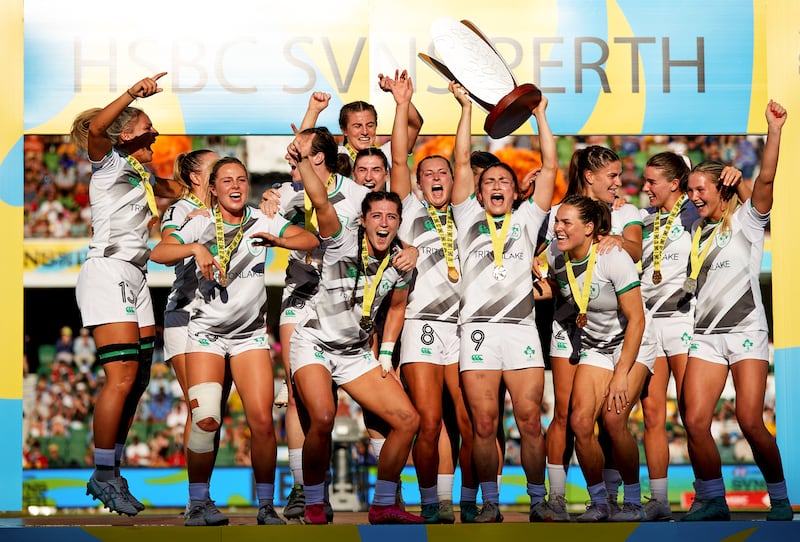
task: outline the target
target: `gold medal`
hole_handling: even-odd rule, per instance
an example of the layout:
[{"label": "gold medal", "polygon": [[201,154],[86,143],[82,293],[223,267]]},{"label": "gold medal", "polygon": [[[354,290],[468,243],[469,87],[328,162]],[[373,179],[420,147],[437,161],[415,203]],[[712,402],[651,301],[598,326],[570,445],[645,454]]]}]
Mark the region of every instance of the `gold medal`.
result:
[{"label": "gold medal", "polygon": [[576,324],[578,328],[583,328],[586,326],[587,322],[587,314],[582,312],[576,316]]},{"label": "gold medal", "polygon": [[227,275],[224,273],[220,273],[217,283],[218,282],[223,288],[227,287]]},{"label": "gold medal", "polygon": [[494,263],[493,278],[497,281],[501,281],[506,278],[507,272],[503,265],[503,256],[504,246],[511,220],[511,213],[506,213],[503,218],[503,223],[499,232],[497,231],[494,217],[487,211],[486,216],[492,246]]},{"label": "gold medal", "polygon": [[683,286],[683,290],[687,293],[692,295],[696,293],[697,283],[696,279],[689,277],[687,277],[685,281]]},{"label": "gold medal", "polygon": [[448,269],[448,278],[451,282],[456,283],[459,279],[459,274],[455,267],[453,266],[449,266]]},{"label": "gold medal", "polygon": [[372,319],[368,316],[362,316],[359,323],[360,327],[367,333],[371,332],[374,326]]},{"label": "gold medal", "polygon": [[587,320],[587,312],[590,299],[593,273],[597,257],[597,252],[592,244],[586,257],[586,269],[584,273],[583,288],[579,287],[573,268],[573,263],[568,252],[564,253],[565,269],[567,276],[573,301],[578,310],[578,314],[576,318],[576,325],[580,328],[585,327]]},{"label": "gold medal", "polygon": [[662,279],[662,275],[660,271],[656,269],[653,273],[652,280],[653,284],[657,285],[661,283]]}]

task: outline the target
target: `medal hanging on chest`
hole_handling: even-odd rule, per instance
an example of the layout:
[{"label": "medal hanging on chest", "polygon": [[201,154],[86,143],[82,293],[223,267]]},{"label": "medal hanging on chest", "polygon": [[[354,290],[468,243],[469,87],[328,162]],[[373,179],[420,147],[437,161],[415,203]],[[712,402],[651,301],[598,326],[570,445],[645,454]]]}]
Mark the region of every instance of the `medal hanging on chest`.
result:
[{"label": "medal hanging on chest", "polygon": [[225,245],[225,239],[224,224],[222,216],[218,206],[214,208],[214,215],[215,231],[219,263],[222,271],[214,275],[218,283],[224,288],[228,286],[227,270],[231,257],[243,238],[243,225],[246,217],[243,215],[237,232],[230,244]]},{"label": "medal hanging on chest", "polygon": [[436,209],[429,205],[425,205],[427,210],[440,239],[447,269],[447,276],[450,281],[454,283],[459,280],[459,273],[455,266],[454,253],[454,227],[451,208],[448,204],[446,213],[444,214],[445,220],[445,224],[443,227],[439,213]]},{"label": "medal hanging on chest", "polygon": [[726,210],[706,241],[705,245],[701,250],[700,248],[703,226],[702,222],[696,229],[692,239],[692,245],[690,253],[690,267],[688,275],[684,282],[683,289],[687,294],[694,295],[696,294],[698,282],[697,281],[703,264],[707,258],[711,247],[718,234],[721,227],[725,220]]},{"label": "medal hanging on chest", "polygon": [[685,193],[676,202],[673,206],[670,212],[666,222],[662,230],[661,223],[660,210],[657,209],[654,216],[653,235],[653,265],[654,269],[652,277],[653,284],[657,285],[661,283],[663,279],[660,269],[663,256],[663,251],[670,231],[675,220],[679,214],[686,199]]},{"label": "medal hanging on chest", "polygon": [[593,271],[596,263],[597,253],[593,243],[589,249],[588,259],[583,281],[583,288],[579,287],[572,267],[573,264],[568,253],[564,252],[565,267],[568,280],[573,299],[578,310],[578,314],[575,321],[578,328],[586,327],[588,320],[587,312],[591,294]]},{"label": "medal hanging on chest", "polygon": [[486,218],[491,240],[493,253],[494,267],[492,273],[493,279],[499,282],[504,280],[507,275],[507,271],[503,265],[503,253],[505,242],[510,225],[511,217],[511,213],[506,213],[503,218],[503,222],[499,233],[496,227],[495,219],[490,213],[486,212]]},{"label": "medal hanging on chest", "polygon": [[[360,321],[359,325],[364,331],[368,333],[372,331],[374,326],[371,316],[371,311],[382,276],[391,259],[391,254],[388,250],[371,281],[368,275],[369,254],[367,238],[365,234],[362,240],[361,263],[363,267],[364,285],[363,301]],[[356,276],[356,282],[355,289],[357,289],[358,276]]]}]

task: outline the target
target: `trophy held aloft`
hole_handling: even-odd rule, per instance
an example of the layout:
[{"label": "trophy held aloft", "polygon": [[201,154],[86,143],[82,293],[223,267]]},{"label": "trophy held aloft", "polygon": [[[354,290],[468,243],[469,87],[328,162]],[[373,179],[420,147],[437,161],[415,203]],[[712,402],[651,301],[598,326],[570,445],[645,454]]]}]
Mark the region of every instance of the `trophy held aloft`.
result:
[{"label": "trophy held aloft", "polygon": [[535,85],[528,83],[518,85],[509,67],[485,35],[473,24],[466,20],[459,21],[443,17],[435,20],[431,26],[432,41],[442,61],[420,52],[419,57],[447,80],[459,82],[469,93],[470,98],[488,113],[483,128],[489,136],[496,139],[509,135],[528,120],[541,99],[541,92]]}]

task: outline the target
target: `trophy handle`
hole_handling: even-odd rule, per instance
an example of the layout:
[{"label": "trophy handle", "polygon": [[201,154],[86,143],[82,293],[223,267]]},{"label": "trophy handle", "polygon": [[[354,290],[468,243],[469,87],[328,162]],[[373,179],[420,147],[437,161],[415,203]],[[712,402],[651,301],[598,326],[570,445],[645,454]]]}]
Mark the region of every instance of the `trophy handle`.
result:
[{"label": "trophy handle", "polygon": [[518,86],[517,82],[510,68],[504,59],[496,49],[492,42],[469,20],[461,20],[460,22],[465,26],[471,30],[489,46],[494,52],[501,61],[506,68],[513,82],[515,87]]},{"label": "trophy handle", "polygon": [[[461,84],[458,80],[452,73],[447,66],[440,61],[423,53],[418,53],[419,58],[442,76],[448,81],[454,81]],[[471,93],[467,94],[471,100],[476,103],[488,113],[494,106],[479,98]]]}]

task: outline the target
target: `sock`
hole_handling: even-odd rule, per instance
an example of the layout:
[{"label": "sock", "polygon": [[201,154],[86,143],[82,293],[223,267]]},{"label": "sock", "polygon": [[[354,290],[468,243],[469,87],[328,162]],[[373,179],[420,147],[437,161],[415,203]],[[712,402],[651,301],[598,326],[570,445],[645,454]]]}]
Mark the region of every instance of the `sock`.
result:
[{"label": "sock", "polygon": [[207,483],[189,483],[189,497],[190,501],[195,502],[205,502],[210,499],[209,484]]},{"label": "sock", "polygon": [[397,483],[385,480],[377,479],[375,487],[373,500],[372,504],[376,506],[390,506],[395,504],[397,487]]},{"label": "sock", "polygon": [[434,504],[439,502],[438,494],[437,490],[437,486],[434,486],[426,488],[420,487],[421,503],[423,505],[430,504]]},{"label": "sock", "polygon": [[624,484],[623,491],[624,495],[623,502],[628,503],[632,503],[636,504],[641,505],[641,487],[639,482],[632,484]]},{"label": "sock", "polygon": [[471,488],[463,486],[461,488],[460,503],[476,503],[477,499],[477,488]]},{"label": "sock", "polygon": [[607,505],[607,501],[608,495],[605,484],[601,481],[600,483],[587,487],[589,493],[590,499],[592,504],[598,504]]},{"label": "sock", "polygon": [[621,475],[617,469],[603,469],[603,478],[607,493],[610,501],[618,502],[618,495],[619,487],[622,483]]},{"label": "sock", "polygon": [[547,493],[544,484],[539,484],[527,483],[527,492],[531,500],[531,504],[536,504],[545,500],[545,497]]},{"label": "sock", "polygon": [[695,490],[695,498],[701,500],[707,497],[704,492],[704,485],[703,480],[695,479],[693,482],[693,486]]},{"label": "sock", "polygon": [[94,455],[95,470],[93,476],[99,481],[105,482],[115,478],[114,467],[114,449],[105,449],[95,448]]},{"label": "sock", "polygon": [[778,500],[788,499],[788,492],[786,482],[784,479],[783,481],[775,483],[768,483],[766,484],[770,498],[773,503]]},{"label": "sock", "polygon": [[303,484],[306,506],[310,505],[319,504],[323,504],[324,500],[324,488],[325,484],[323,483],[312,485]]},{"label": "sock", "polygon": [[124,442],[123,444],[115,443],[114,456],[114,464],[115,476],[118,477],[120,476],[120,469],[125,447]]},{"label": "sock", "polygon": [[549,481],[549,492],[550,496],[557,495],[565,496],[566,490],[566,483],[567,475],[566,471],[562,465],[550,464],[548,463],[546,467]]},{"label": "sock", "polygon": [[274,483],[256,483],[256,496],[258,500],[260,506],[267,504],[272,505],[274,501]]},{"label": "sock", "polygon": [[724,497],[726,493],[723,479],[721,478],[710,480],[703,480],[704,494],[706,499],[711,499],[717,497]]},{"label": "sock", "polygon": [[292,485],[303,485],[304,481],[303,477],[302,462],[302,447],[297,449],[289,449],[288,452],[289,466],[294,481]]},{"label": "sock", "polygon": [[488,503],[499,503],[499,490],[496,482],[481,482],[480,487],[482,495],[482,501],[484,505]]},{"label": "sock", "polygon": [[651,498],[657,500],[662,503],[669,504],[668,489],[668,478],[660,478],[658,479],[651,479],[650,482]]},{"label": "sock", "polygon": [[454,480],[454,475],[450,474],[439,474],[437,477],[437,494],[440,501],[452,501]]}]

